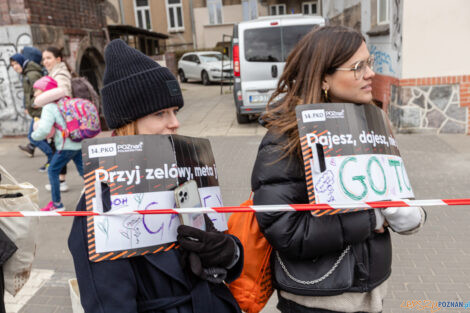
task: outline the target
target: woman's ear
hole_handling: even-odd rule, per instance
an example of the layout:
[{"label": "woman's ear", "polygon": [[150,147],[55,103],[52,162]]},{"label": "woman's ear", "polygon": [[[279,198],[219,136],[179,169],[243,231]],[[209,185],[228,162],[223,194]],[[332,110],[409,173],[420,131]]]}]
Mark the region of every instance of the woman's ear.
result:
[{"label": "woman's ear", "polygon": [[321,85],[322,90],[328,90],[329,88],[329,84],[328,82],[329,80],[326,76],[322,81],[322,87]]}]

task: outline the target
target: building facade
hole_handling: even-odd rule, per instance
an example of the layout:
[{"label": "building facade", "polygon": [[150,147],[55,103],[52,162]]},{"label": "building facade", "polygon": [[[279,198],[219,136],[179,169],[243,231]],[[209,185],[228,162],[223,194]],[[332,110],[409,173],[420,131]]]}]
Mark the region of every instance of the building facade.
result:
[{"label": "building facade", "polygon": [[467,15],[470,10],[470,2],[463,0],[450,0],[445,2],[445,13],[440,0],[351,0],[347,1],[331,0],[323,0],[323,14],[329,24],[347,25],[361,31],[365,35],[370,52],[375,58],[375,69],[376,75],[373,81],[373,96],[388,113],[392,122],[400,132],[425,132],[470,134],[469,116],[470,94],[470,45],[467,39],[470,32],[470,20]]},{"label": "building facade", "polygon": [[211,49],[231,37],[234,24],[243,21],[255,19],[261,16],[304,13],[309,14],[321,15],[321,0],[311,0],[307,1],[297,0],[107,0],[107,25],[127,25],[162,34],[168,34],[163,51],[172,51],[198,49]]},{"label": "building facade", "polygon": [[[154,43],[159,49],[151,49],[149,55],[153,55],[160,54],[166,51],[171,51],[189,49],[193,48],[193,30],[191,16],[191,7],[193,0],[108,0],[110,11],[117,12],[113,15],[115,19],[107,18],[108,25],[125,25],[145,30],[151,33],[163,35],[163,37],[154,36],[153,40],[158,40],[158,44]],[[131,40],[129,44],[145,52],[145,49],[140,48],[138,43],[134,44]]]},{"label": "building facade", "polygon": [[266,2],[261,2],[257,0],[200,0],[194,2],[194,12],[195,30],[196,44],[195,48],[202,49],[209,49],[223,42],[230,42],[233,31],[233,25],[245,20],[251,20],[268,14]]},{"label": "building facade", "polygon": [[193,0],[195,32],[196,42],[195,48],[202,49],[209,49],[218,45],[232,36],[233,28],[234,24],[244,21],[255,19],[259,17],[272,15],[297,14],[301,13],[306,14],[321,15],[321,0],[315,0],[305,1],[299,0]]},{"label": "building facade", "polygon": [[9,60],[10,56],[22,50],[26,46],[34,46],[42,50],[49,45],[64,48],[64,56],[66,61],[77,74],[87,77],[97,90],[100,90],[104,68],[104,61],[103,54],[106,38],[105,1],[87,0],[2,0],[0,4],[0,135],[12,135],[28,133],[29,119],[23,112],[23,100],[22,85],[19,75],[11,68]]}]

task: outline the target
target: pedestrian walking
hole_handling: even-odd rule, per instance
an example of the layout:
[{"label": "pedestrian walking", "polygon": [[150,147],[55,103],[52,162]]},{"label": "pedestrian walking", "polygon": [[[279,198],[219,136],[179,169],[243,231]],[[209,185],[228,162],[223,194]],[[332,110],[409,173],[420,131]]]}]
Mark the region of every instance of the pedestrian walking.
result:
[{"label": "pedestrian walking", "polygon": [[34,47],[30,46],[25,46],[21,52],[21,54],[26,58],[24,59],[30,60],[41,66],[41,67],[41,69],[43,76],[47,75],[47,70],[40,65],[42,64],[42,52],[38,49]]},{"label": "pedestrian walking", "polygon": [[[48,173],[51,190],[52,201],[40,211],[62,211],[66,209],[61,201],[59,176],[61,169],[69,162],[73,160],[77,168],[79,175],[83,177],[83,169],[81,149],[81,142],[73,142],[69,137],[64,137],[61,131],[55,131],[54,138],[54,142],[56,150],[50,162],[48,169]],[[66,129],[66,123],[58,108],[57,103],[52,102],[43,107],[43,108],[38,128],[32,134],[33,139],[42,140],[52,135],[51,131],[53,131],[57,123],[62,129]],[[54,79],[49,76],[45,76],[34,83],[35,95],[38,96],[44,92],[58,88],[58,84]]]},{"label": "pedestrian walking", "polygon": [[[72,89],[71,85],[72,73],[70,66],[64,61],[62,49],[53,46],[49,46],[42,53],[43,64],[47,71],[50,77],[57,81],[58,88],[61,89],[64,95],[64,96],[72,97]],[[49,90],[36,97],[34,103],[36,107],[41,107],[56,99],[57,90]],[[60,180],[60,191],[65,192],[69,190],[66,180],[67,166],[64,166],[61,170],[59,178]],[[46,184],[44,189],[51,191],[51,184]],[[56,146],[53,142],[50,147],[54,150]],[[48,163],[44,166],[47,167]]]},{"label": "pedestrian walking", "polygon": [[34,156],[35,148],[37,147],[47,156],[48,162],[54,153],[46,141],[36,141],[30,137],[33,130],[34,120],[39,118],[41,114],[41,108],[36,108],[33,106],[34,94],[33,85],[43,74],[41,66],[37,63],[38,59],[33,52],[36,49],[32,47],[26,47],[23,49],[27,52],[26,56],[18,53],[10,57],[10,63],[14,70],[21,75],[22,79],[24,98],[24,102],[25,114],[32,118],[28,132],[28,137],[29,143],[25,145],[19,145],[19,147],[27,156],[32,157]]},{"label": "pedestrian walking", "polygon": [[[239,276],[243,262],[243,249],[237,238],[217,231],[208,225],[208,231],[202,231],[192,227],[183,225],[178,227],[178,242],[181,248],[158,253],[123,259],[95,262],[89,260],[88,250],[87,219],[78,217],[74,219],[68,242],[73,258],[79,286],[81,302],[86,313],[126,313],[133,312],[164,313],[173,313],[241,312],[235,300],[222,280],[204,270],[213,267],[227,271],[225,282],[230,282]],[[175,134],[179,127],[176,115],[184,103],[180,88],[175,77],[168,69],[117,39],[112,41],[107,47],[105,53],[106,66],[102,92],[102,98],[104,113],[108,126],[114,129],[114,136]],[[190,263],[181,250],[194,253],[202,261],[196,267],[182,266]],[[110,210],[110,195],[109,188],[105,187],[102,195],[104,211]],[[85,197],[83,194],[76,211],[86,211]]]},{"label": "pedestrian walking", "polygon": [[[403,234],[415,233],[424,223],[425,214],[421,208],[390,208],[383,210],[370,210],[352,213],[315,217],[309,212],[256,213],[256,217],[261,231],[273,248],[272,267],[274,285],[278,293],[278,309],[284,313],[349,312],[381,312],[384,298],[387,291],[387,281],[391,273],[392,250],[389,228]],[[329,103],[372,103],[373,59],[368,50],[363,36],[355,30],[340,26],[325,26],[310,32],[299,42],[288,57],[285,68],[272,98],[282,96],[281,100],[269,107],[263,118],[268,130],[260,145],[252,176],[253,201],[255,205],[276,204],[296,204],[309,203],[295,110],[298,104],[325,103],[326,110]],[[292,268],[295,263],[297,277],[286,273],[286,268]]]}]

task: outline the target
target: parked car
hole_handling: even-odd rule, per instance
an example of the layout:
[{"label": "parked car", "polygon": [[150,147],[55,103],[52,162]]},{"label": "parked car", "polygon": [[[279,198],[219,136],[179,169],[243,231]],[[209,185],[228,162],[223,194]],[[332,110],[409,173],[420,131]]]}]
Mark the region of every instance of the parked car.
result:
[{"label": "parked car", "polygon": [[240,22],[234,26],[232,47],[233,51],[234,83],[234,98],[238,123],[248,123],[251,115],[257,115],[265,110],[267,103],[275,89],[280,75],[283,71],[288,54],[301,38],[315,27],[324,25],[326,21],[322,17],[297,14],[291,15],[261,17],[255,20]]},{"label": "parked car", "polygon": [[178,62],[178,72],[181,82],[185,82],[189,79],[197,80],[201,81],[205,86],[212,82],[219,81],[222,79],[228,80],[233,77],[231,60],[225,55],[216,51],[205,51],[203,52],[193,52],[184,54]]}]

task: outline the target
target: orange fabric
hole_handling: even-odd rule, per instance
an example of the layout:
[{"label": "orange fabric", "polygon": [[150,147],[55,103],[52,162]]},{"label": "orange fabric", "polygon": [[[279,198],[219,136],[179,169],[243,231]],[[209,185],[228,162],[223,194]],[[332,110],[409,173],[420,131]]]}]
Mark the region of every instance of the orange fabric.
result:
[{"label": "orange fabric", "polygon": [[[230,216],[228,223],[228,232],[239,238],[244,248],[244,266],[240,277],[229,285],[230,290],[243,311],[249,313],[259,313],[268,301],[273,292],[270,264],[270,256],[273,249],[261,232],[254,213],[235,213]],[[254,202],[250,199],[241,204],[241,206],[252,206]]]}]

